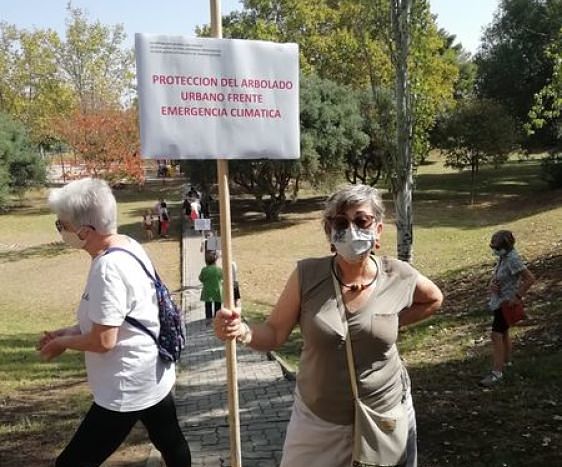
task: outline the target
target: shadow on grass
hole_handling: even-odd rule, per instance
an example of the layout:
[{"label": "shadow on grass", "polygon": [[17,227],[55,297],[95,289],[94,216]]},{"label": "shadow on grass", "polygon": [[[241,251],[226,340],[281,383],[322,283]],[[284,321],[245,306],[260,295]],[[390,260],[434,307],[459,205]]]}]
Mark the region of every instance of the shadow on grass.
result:
[{"label": "shadow on grass", "polygon": [[[178,242],[181,236],[182,223],[181,208],[170,204],[167,205],[172,207],[170,209],[171,220],[167,238],[163,239],[158,237],[157,223],[154,221],[153,228],[153,240]],[[149,242],[146,238],[142,223],[142,217],[144,214],[146,209],[139,208],[130,210],[131,215],[138,217],[138,222],[136,222],[125,224],[120,224],[117,231],[121,234],[130,236],[141,243]]]},{"label": "shadow on grass", "polygon": [[511,162],[498,169],[488,168],[482,169],[476,180],[476,196],[474,205],[470,206],[470,172],[435,174],[419,174],[416,179],[416,190],[414,194],[414,204],[416,216],[416,224],[424,227],[439,226],[448,226],[467,229],[480,228],[484,225],[496,225],[513,221],[558,208],[562,201],[562,190],[548,190],[546,183],[539,178],[540,163],[536,161]]},{"label": "shadow on grass", "polygon": [[502,383],[489,391],[476,386],[483,374],[482,369],[488,365],[488,359],[481,354],[477,357],[437,364],[433,362],[410,369],[417,415],[420,462],[424,467],[440,467],[447,465],[467,467],[561,465],[562,457],[558,447],[562,441],[562,436],[556,416],[558,415],[560,374],[558,370],[562,362],[562,353],[547,353],[542,348],[529,349],[525,339],[515,339],[515,366],[507,372]]},{"label": "shadow on grass", "polygon": [[123,189],[113,191],[118,203],[129,202],[136,202],[145,201],[151,209],[158,200],[163,197],[166,201],[182,200],[183,188],[187,179],[179,178],[169,179],[164,182],[160,181],[148,181],[142,189],[132,186],[128,186]]},{"label": "shadow on grass", "polygon": [[23,204],[19,204],[10,207],[5,211],[0,210],[0,217],[3,215],[27,216],[34,215],[32,216],[48,215],[53,213],[48,207],[34,207],[33,205]]},{"label": "shadow on grass", "polygon": [[[16,335],[0,335],[0,377],[5,381],[9,381],[20,386],[17,390],[0,396],[0,458],[2,467],[41,466],[51,466],[55,457],[69,440],[92,402],[92,398],[85,382],[85,372],[82,354],[73,352],[66,353],[54,361],[48,363],[40,361],[35,346],[38,338],[38,334],[18,334]],[[142,429],[133,431],[126,441],[128,448],[147,444],[146,432]],[[103,465],[141,467],[147,461],[143,460],[113,462]]]},{"label": "shadow on grass", "polygon": [[73,252],[73,251],[62,242],[53,242],[53,243],[38,245],[16,250],[0,251],[0,263],[7,262],[13,262],[33,258],[49,258]]},{"label": "shadow on grass", "polygon": [[[506,371],[503,382],[492,389],[479,388],[478,382],[490,368],[491,344],[489,340],[491,318],[486,305],[486,291],[490,275],[489,266],[485,265],[448,275],[439,281],[445,295],[444,308],[434,318],[401,331],[399,345],[401,353],[409,364],[418,423],[420,466],[429,467],[453,466],[458,467],[510,467],[562,465],[562,431],[560,427],[562,398],[559,389],[562,384],[562,282],[562,242],[548,253],[534,259],[529,266],[538,279],[526,298],[532,319],[511,331],[514,338],[514,366]],[[299,332],[295,332],[279,352],[292,363],[297,359],[302,347],[302,338]]]},{"label": "shadow on grass", "polygon": [[320,222],[321,216],[320,211],[324,208],[325,196],[316,196],[312,197],[300,198],[295,201],[288,202],[278,221],[266,221],[264,213],[259,210],[257,201],[246,197],[242,198],[231,198],[232,223],[233,235],[239,237],[274,230],[283,230],[313,220]]},{"label": "shadow on grass", "polygon": [[32,388],[39,383],[52,378],[59,378],[84,379],[85,373],[82,354],[75,352],[67,352],[52,362],[45,362],[41,361],[35,347],[39,338],[39,334],[26,334],[6,335],[0,334],[0,375],[4,375],[9,380],[17,383],[23,381],[30,382]]}]

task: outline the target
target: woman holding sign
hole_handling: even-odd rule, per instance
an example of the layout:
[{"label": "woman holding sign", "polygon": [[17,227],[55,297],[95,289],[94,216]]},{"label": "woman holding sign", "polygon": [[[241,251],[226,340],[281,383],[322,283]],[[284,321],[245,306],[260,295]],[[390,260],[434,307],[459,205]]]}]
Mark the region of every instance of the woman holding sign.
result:
[{"label": "woman holding sign", "polygon": [[[347,467],[357,459],[377,465],[417,465],[416,426],[408,375],[399,356],[396,344],[399,327],[424,320],[441,306],[442,295],[438,287],[408,264],[392,258],[375,256],[374,251],[379,248],[383,224],[383,205],[377,190],[366,185],[350,185],[329,196],[323,215],[323,226],[334,255],[300,261],[288,280],[278,302],[265,322],[251,327],[241,321],[240,310],[221,309],[214,321],[216,335],[222,339],[234,339],[257,350],[267,351],[281,346],[298,323],[301,329],[304,343],[299,366],[294,404],[283,451],[282,467]],[[377,438],[370,444],[385,448],[362,453],[360,442],[373,437]],[[371,417],[367,422],[372,431],[368,433],[358,414],[360,410],[368,411]]]}]

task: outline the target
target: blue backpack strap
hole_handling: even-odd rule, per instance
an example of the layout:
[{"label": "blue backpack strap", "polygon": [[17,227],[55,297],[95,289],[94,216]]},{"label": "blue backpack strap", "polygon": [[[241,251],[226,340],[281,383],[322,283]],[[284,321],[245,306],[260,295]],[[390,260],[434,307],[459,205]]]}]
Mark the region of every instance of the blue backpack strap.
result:
[{"label": "blue backpack strap", "polygon": [[[155,283],[157,287],[161,284],[161,280],[155,270],[156,278],[151,274],[144,263],[133,253],[125,248],[117,247],[111,247],[104,252],[104,256],[113,252],[117,252],[118,251],[127,253],[137,261],[143,269],[149,278]],[[157,345],[159,345],[158,339],[152,331],[151,331],[144,325],[136,319],[127,315],[124,319],[129,323],[134,326],[140,329],[150,336],[154,340]]]},{"label": "blue backpack strap", "polygon": [[113,252],[119,251],[127,253],[137,261],[143,269],[147,275],[153,282],[157,284],[161,284],[161,280],[155,270],[155,277],[151,274],[146,266],[135,254],[128,250],[124,248],[118,247],[111,247],[104,252],[104,256]]},{"label": "blue backpack strap", "polygon": [[136,327],[141,330],[147,334],[153,339],[157,346],[159,346],[159,342],[158,339],[152,331],[151,331],[145,326],[140,322],[134,318],[127,315],[124,319],[133,326]]}]

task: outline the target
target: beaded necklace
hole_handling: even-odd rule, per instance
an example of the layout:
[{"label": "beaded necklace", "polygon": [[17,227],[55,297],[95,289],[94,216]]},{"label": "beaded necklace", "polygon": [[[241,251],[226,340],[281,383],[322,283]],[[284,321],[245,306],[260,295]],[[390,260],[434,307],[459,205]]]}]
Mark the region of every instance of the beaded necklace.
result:
[{"label": "beaded necklace", "polygon": [[331,261],[331,265],[332,271],[335,277],[338,282],[343,288],[347,288],[354,292],[358,291],[360,292],[374,284],[378,276],[379,268],[377,263],[373,256],[370,256],[370,258],[374,263],[376,267],[377,271],[372,280],[368,283],[364,284],[360,283],[356,283],[346,284],[343,281],[338,275],[336,271],[335,262],[335,255]]}]

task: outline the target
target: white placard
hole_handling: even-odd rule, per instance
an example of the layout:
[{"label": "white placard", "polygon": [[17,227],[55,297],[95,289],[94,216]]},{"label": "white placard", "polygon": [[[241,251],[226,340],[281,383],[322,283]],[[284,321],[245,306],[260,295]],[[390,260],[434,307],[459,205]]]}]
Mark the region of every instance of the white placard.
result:
[{"label": "white placard", "polygon": [[207,251],[214,251],[221,250],[221,237],[213,236],[207,239],[206,247]]},{"label": "white placard", "polygon": [[136,34],[135,38],[141,138],[141,153],[144,158],[167,159],[295,159],[300,157],[298,55],[298,44],[282,44],[270,42],[229,39],[190,38],[182,36]]},{"label": "white placard", "polygon": [[199,218],[194,220],[194,229],[197,230],[202,231],[211,230],[211,219]]}]

